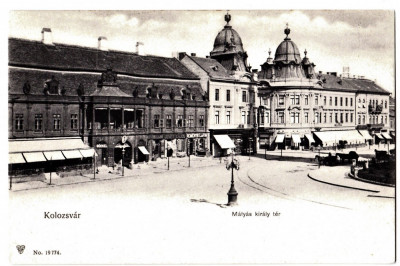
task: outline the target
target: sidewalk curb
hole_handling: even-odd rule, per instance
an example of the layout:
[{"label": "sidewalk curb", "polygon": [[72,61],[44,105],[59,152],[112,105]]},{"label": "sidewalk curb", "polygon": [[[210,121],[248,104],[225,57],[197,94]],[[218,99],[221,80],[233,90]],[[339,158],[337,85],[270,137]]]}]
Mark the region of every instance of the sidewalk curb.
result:
[{"label": "sidewalk curb", "polygon": [[366,189],[358,188],[347,186],[337,184],[324,181],[314,178],[309,174],[311,173],[308,173],[307,176],[311,179],[315,181],[339,187],[347,188],[352,189],[363,191],[378,193],[380,191]]},{"label": "sidewalk curb", "polygon": [[387,184],[383,183],[370,180],[367,180],[351,174],[349,172],[349,176],[353,179],[358,181],[367,183],[377,185],[383,186],[391,188],[395,188],[397,186],[395,185]]}]

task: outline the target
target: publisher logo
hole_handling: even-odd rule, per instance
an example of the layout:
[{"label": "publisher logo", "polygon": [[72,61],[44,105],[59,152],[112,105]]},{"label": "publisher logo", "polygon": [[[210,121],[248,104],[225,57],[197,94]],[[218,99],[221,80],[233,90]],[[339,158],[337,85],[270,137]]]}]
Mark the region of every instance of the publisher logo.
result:
[{"label": "publisher logo", "polygon": [[25,245],[17,245],[16,247],[20,255],[21,254],[23,253],[25,249]]}]

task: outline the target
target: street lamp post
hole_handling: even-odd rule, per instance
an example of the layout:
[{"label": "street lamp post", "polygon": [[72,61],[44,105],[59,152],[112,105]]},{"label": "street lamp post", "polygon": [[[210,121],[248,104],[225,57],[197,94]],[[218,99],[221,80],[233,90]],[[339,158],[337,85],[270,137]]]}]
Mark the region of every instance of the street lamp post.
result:
[{"label": "street lamp post", "polygon": [[228,196],[228,202],[227,204],[228,206],[237,205],[237,199],[238,193],[235,188],[234,185],[234,176],[233,171],[234,169],[239,170],[239,161],[233,157],[234,155],[233,151],[231,154],[231,162],[227,162],[229,161],[227,159],[226,168],[227,170],[231,170],[231,185],[230,189],[227,194]]},{"label": "street lamp post", "polygon": [[52,157],[51,155],[50,161],[49,165],[50,163],[50,181],[49,185],[51,185],[52,177]]},{"label": "street lamp post", "polygon": [[122,152],[122,161],[121,165],[122,167],[122,176],[124,176],[124,164],[123,166],[124,161],[125,147],[125,145],[123,145]]},{"label": "street lamp post", "polygon": [[93,179],[97,178],[96,177],[96,153],[94,149],[93,160]]}]

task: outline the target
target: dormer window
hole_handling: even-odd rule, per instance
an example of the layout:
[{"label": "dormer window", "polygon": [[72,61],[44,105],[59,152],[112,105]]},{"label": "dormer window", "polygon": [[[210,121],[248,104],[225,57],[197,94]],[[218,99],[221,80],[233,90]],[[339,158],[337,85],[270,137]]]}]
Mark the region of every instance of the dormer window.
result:
[{"label": "dormer window", "polygon": [[47,95],[51,94],[54,95],[59,95],[61,94],[61,90],[59,86],[59,81],[55,80],[54,76],[52,76],[52,78],[46,81],[45,80],[44,89],[44,93]]},{"label": "dormer window", "polygon": [[218,66],[213,66],[212,68],[214,71],[218,71]]}]

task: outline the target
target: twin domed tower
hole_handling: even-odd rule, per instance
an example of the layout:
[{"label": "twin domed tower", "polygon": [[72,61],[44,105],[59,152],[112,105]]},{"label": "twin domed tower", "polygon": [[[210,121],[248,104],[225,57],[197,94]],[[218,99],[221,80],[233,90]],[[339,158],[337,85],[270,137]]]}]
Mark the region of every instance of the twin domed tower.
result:
[{"label": "twin domed tower", "polygon": [[[317,81],[314,69],[315,65],[311,62],[307,56],[307,51],[304,52],[304,57],[302,60],[298,47],[289,37],[290,30],[287,26],[284,32],[286,36],[276,49],[275,58],[271,58],[271,51],[269,51],[269,56],[264,64],[261,65],[261,71],[258,72],[258,79],[269,83],[295,81],[308,83]],[[229,23],[231,19],[231,15],[226,13],[225,18],[226,24],[216,37],[214,43],[214,48],[210,53],[210,57],[217,60],[229,71],[250,72],[251,68],[247,64],[247,52],[244,50],[242,41],[240,36],[232,27]]]}]

